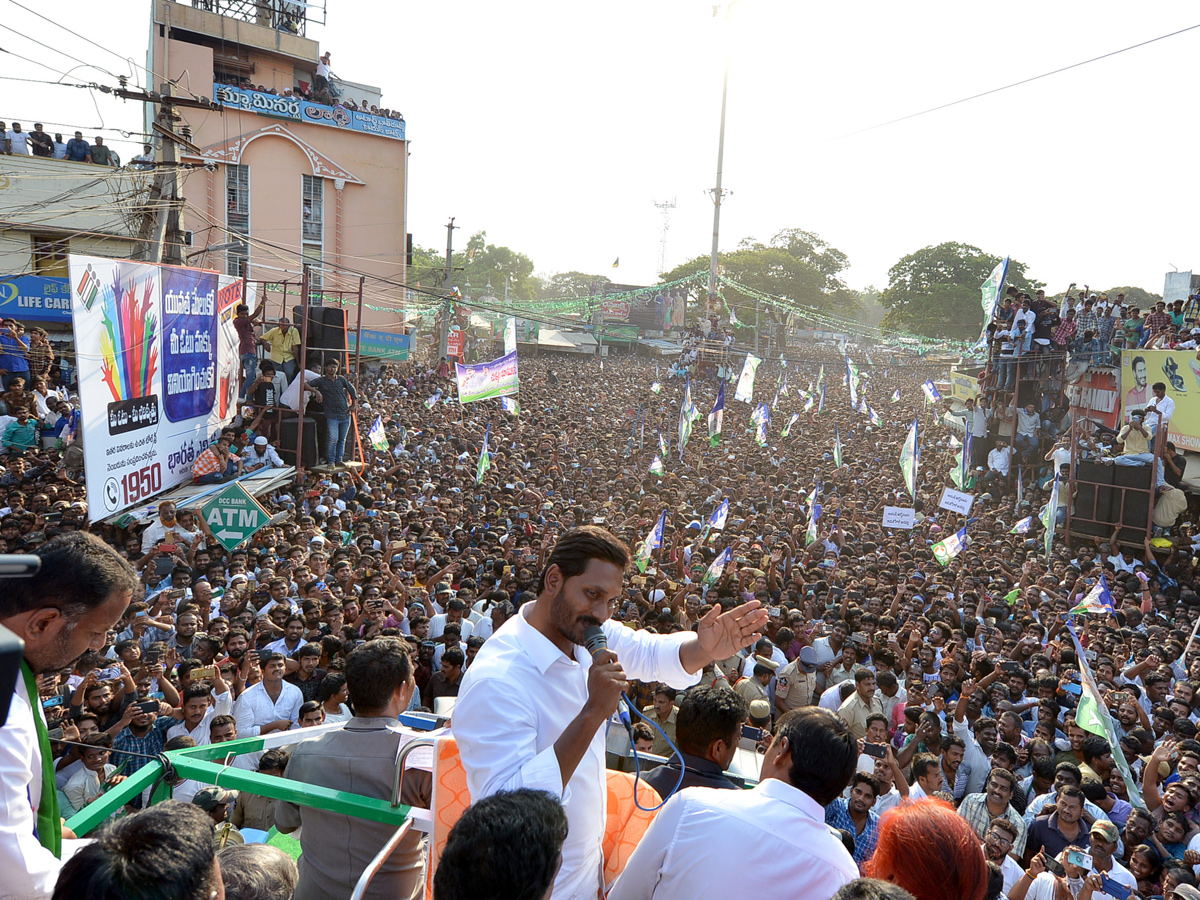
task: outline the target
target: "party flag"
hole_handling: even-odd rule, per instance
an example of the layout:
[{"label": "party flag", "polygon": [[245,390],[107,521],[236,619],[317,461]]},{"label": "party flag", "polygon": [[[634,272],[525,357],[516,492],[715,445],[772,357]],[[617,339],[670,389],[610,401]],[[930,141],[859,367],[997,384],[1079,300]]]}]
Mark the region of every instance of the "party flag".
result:
[{"label": "party flag", "polygon": [[875,427],[879,427],[881,425],[881,421],[879,415],[873,408],[869,408],[870,421]]},{"label": "party flag", "polygon": [[907,488],[914,500],[919,464],[918,426],[915,420],[910,428],[900,455],[900,465]]},{"label": "party flag", "polygon": [[649,472],[654,475],[661,477],[665,474],[665,471],[662,460],[658,454],[655,454],[649,468]]},{"label": "party flag", "polygon": [[425,403],[426,408],[432,410],[439,400],[440,400],[443,392],[439,389],[435,394],[426,400]]},{"label": "party flag", "polygon": [[619,267],[619,256],[614,259],[612,266],[614,269]]},{"label": "party flag", "polygon": [[[779,391],[779,394],[783,396],[789,396],[788,381],[786,369],[785,369]],[[786,366],[786,362],[784,362],[784,366]]]},{"label": "party flag", "polygon": [[684,399],[681,405],[678,429],[679,443],[679,450],[680,460],[682,460],[686,445],[692,431],[692,420],[689,411],[691,405],[690,382],[690,378],[686,385]]},{"label": "party flag", "polygon": [[968,540],[965,526],[954,534],[939,542],[934,544],[931,549],[935,557],[940,564],[945,566],[964,549]]},{"label": "party flag", "polygon": [[667,441],[660,430],[659,433],[659,447],[661,456],[665,457],[669,455],[669,446]]},{"label": "party flag", "polygon": [[846,378],[850,396],[852,408],[857,407],[858,403],[857,392],[857,388],[859,383],[858,370],[847,355],[845,358],[847,375]]},{"label": "party flag", "polygon": [[713,530],[719,531],[724,529],[728,518],[729,508],[729,501],[726,497],[709,518],[707,525]]},{"label": "party flag", "polygon": [[814,404],[814,397],[810,394],[806,399],[804,410],[806,413],[812,411]]},{"label": "party flag", "polygon": [[378,414],[368,433],[368,438],[369,442],[374,449],[381,451],[387,451],[390,447],[381,418]]},{"label": "party flag", "polygon": [[1089,591],[1080,603],[1069,610],[1070,614],[1116,614],[1112,596],[1109,589],[1105,575],[1102,573],[1100,579]]},{"label": "party flag", "polygon": [[841,468],[843,464],[842,461],[842,448],[840,440],[840,432],[837,425],[835,425],[835,441],[833,451],[833,457],[836,468]]},{"label": "party flag", "polygon": [[1027,516],[1017,521],[1010,530],[1008,534],[1025,534],[1029,532],[1032,526],[1033,516]]},{"label": "party flag", "polygon": [[900,395],[900,391],[897,387],[892,396],[891,401],[893,403],[899,402],[901,398]]},{"label": "party flag", "polygon": [[752,412],[751,419],[756,425],[767,419],[769,414],[767,405],[764,403],[759,403]]},{"label": "party flag", "polygon": [[1060,482],[1058,474],[1056,474],[1048,503],[1042,517],[1042,522],[1045,527],[1045,549],[1047,561],[1049,561],[1055,531]]},{"label": "party flag", "polygon": [[703,584],[708,586],[715,585],[720,578],[722,570],[731,561],[731,549],[726,546],[707,569],[703,578]]},{"label": "party flag", "polygon": [[752,401],[756,369],[763,360],[751,354],[747,354],[743,367],[737,382],[734,399],[748,403]]},{"label": "party flag", "polygon": [[719,384],[717,396],[708,418],[708,425],[710,445],[714,447],[719,444],[723,425],[723,418],[725,403],[725,384],[723,380]]},{"label": "party flag", "polygon": [[951,434],[949,441],[949,448],[959,448],[963,446],[963,442],[958,439],[955,435]]},{"label": "party flag", "polygon": [[515,417],[519,417],[520,411],[519,401],[517,399],[509,397],[503,397],[501,400],[502,408]]},{"label": "party flag", "polygon": [[661,384],[656,381],[650,385],[650,390],[657,395],[661,392],[662,388]]},{"label": "party flag", "polygon": [[943,398],[932,381],[933,380],[926,380],[922,385],[922,389],[927,399],[930,403],[934,403]]},{"label": "party flag", "polygon": [[808,497],[809,521],[806,532],[805,544],[807,547],[817,540],[817,523],[821,514],[821,506],[818,500],[819,481]]},{"label": "party flag", "polygon": [[476,472],[476,484],[482,483],[485,475],[491,467],[491,460],[488,447],[490,434],[490,422],[486,428]]},{"label": "party flag", "polygon": [[1015,605],[1019,599],[1020,595],[1020,588],[1013,588],[1003,598],[1008,605],[1011,606]]},{"label": "party flag", "polygon": [[969,429],[966,430],[960,462],[961,476],[964,483],[968,481],[970,474],[973,438]]},{"label": "party flag", "polygon": [[[1081,693],[1076,712],[1076,724],[1083,729],[1106,739],[1111,747],[1116,748],[1120,746],[1115,727],[1106,705],[1103,701],[1086,655],[1072,624],[1068,619],[1067,628],[1073,642],[1081,676]],[[1123,753],[1115,752],[1112,757],[1127,788],[1129,801],[1136,806],[1141,806],[1143,801],[1138,788],[1139,781],[1135,780]]]},{"label": "party flag", "polygon": [[818,405],[817,410],[818,413],[823,412],[825,407],[825,389],[823,384],[820,391],[820,396]]},{"label": "party flag", "polygon": [[766,447],[768,442],[767,429],[767,420],[764,419],[757,424],[755,435],[756,442],[761,447]]},{"label": "party flag", "polygon": [[[781,433],[781,437],[786,438],[789,436],[790,430],[793,424],[799,419],[799,413],[793,413],[784,427]],[[808,403],[811,407],[812,400],[810,396]]]},{"label": "party flag", "polygon": [[821,363],[820,366],[817,381],[817,389],[819,390],[824,384],[825,374],[824,363]]},{"label": "party flag", "polygon": [[641,573],[645,572],[653,551],[662,546],[667,511],[664,510],[654,527],[643,541],[639,543],[635,556],[635,563]]}]

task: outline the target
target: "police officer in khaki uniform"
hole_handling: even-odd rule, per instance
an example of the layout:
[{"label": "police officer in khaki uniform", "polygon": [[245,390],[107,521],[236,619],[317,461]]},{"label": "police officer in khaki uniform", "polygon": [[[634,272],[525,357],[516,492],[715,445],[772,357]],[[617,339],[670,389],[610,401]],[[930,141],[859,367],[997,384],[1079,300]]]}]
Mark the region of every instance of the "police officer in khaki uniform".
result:
[{"label": "police officer in khaki uniform", "polygon": [[794,709],[814,704],[817,685],[816,675],[817,663],[817,656],[812,647],[803,647],[798,656],[778,673],[775,692],[775,704],[778,714],[782,715]]}]

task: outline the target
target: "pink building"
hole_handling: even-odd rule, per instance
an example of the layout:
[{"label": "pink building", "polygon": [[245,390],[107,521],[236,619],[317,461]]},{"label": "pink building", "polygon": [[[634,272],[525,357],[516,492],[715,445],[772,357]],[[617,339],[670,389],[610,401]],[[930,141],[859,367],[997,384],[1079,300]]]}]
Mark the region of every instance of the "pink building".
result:
[{"label": "pink building", "polygon": [[[313,265],[313,289],[358,289],[358,273],[366,274],[366,305],[386,308],[363,310],[363,327],[397,329],[402,320],[407,243],[407,144],[404,118],[382,104],[381,89],[331,77],[332,93],[325,94],[316,73],[321,51],[304,33],[317,5],[280,0],[194,0],[190,3],[154,0],[148,68],[174,82],[174,95],[203,97],[224,104],[224,113],[182,108],[175,132],[185,134],[200,152],[181,150],[181,161],[215,163],[208,169],[194,169],[181,180],[180,195],[186,200],[182,228],[191,234],[190,264],[263,281],[296,280],[303,259]],[[327,64],[336,74],[338,65],[352,66],[351,47]],[[348,309],[350,323],[358,311]]]}]

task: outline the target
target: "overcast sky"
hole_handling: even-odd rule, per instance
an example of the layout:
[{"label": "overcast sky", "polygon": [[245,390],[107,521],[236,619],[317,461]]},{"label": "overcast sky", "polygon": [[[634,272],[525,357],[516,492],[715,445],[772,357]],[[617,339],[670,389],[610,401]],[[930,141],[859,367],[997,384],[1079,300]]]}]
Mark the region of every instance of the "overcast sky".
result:
[{"label": "overcast sky", "polygon": [[[927,245],[955,240],[1018,259],[1056,292],[1072,281],[1097,287],[1131,284],[1159,293],[1170,267],[1200,270],[1195,184],[1200,130],[1194,108],[1200,29],[961,105],[858,134],[860,130],[1200,23],[1200,6],[1187,2],[831,3],[742,0],[730,25],[701,0],[642,0],[606,3],[328,0],[328,25],[309,30],[333,56],[333,70],[347,79],[382,86],[384,104],[404,112],[411,141],[410,229],[420,245],[445,247],[445,220],[457,216],[456,242],[483,228],[489,240],[527,253],[542,274],[579,269],[631,284],[657,278],[662,217],[654,202],[672,200],[666,269],[709,251],[724,45],[731,41],[729,88],[721,246],[729,250],[747,236],[766,241],[778,228],[797,227],[815,232],[848,255],[850,287],[886,286],[888,270],[901,256]],[[0,74],[54,80],[58,74],[13,57],[14,52],[63,72],[78,63],[32,42],[36,40],[116,74],[131,71],[118,57],[0,0]],[[4,118],[75,126],[141,129],[141,108],[95,92],[8,80]],[[33,6],[121,55],[144,64],[150,4],[139,0]],[[71,77],[113,83],[105,74],[80,67]],[[127,160],[138,147],[119,145]]]}]

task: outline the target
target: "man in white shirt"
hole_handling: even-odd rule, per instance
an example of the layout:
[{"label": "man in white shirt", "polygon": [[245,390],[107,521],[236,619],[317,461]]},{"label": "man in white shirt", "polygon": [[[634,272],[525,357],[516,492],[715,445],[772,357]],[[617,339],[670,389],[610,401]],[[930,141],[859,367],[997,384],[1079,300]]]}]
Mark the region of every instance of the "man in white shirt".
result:
[{"label": "man in white shirt", "polygon": [[464,641],[473,634],[473,624],[466,616],[467,604],[461,599],[455,597],[448,600],[445,607],[446,612],[435,615],[429,621],[429,639],[435,641],[443,635],[446,625],[450,623],[457,623],[460,627],[460,638]]},{"label": "man in white shirt", "polygon": [[232,694],[225,682],[221,678],[219,667],[214,667],[216,672],[214,689],[210,691],[206,684],[200,683],[191,684],[184,690],[182,701],[183,721],[170,727],[165,735],[167,740],[182,736],[190,736],[198,746],[210,744],[209,727],[212,720],[215,716],[231,714],[233,706]]},{"label": "man in white shirt", "polygon": [[0,898],[50,898],[63,863],[83,844],[63,837],[52,762],[43,758],[40,748],[48,743],[48,733],[34,676],[70,667],[88,649],[101,650],[109,632],[124,612],[139,584],[135,571],[101,540],[85,533],[72,533],[41,545],[35,553],[41,558],[41,568],[34,577],[5,579],[4,590],[0,592],[0,623],[24,641],[24,654],[6,722],[0,729],[0,894]]},{"label": "man in white shirt", "polygon": [[297,721],[303,697],[299,688],[283,681],[285,669],[283,655],[263,653],[261,658],[262,680],[244,691],[235,705],[234,712],[238,734],[243,738],[290,730]]},{"label": "man in white shirt", "polygon": [[[747,792],[692,787],[673,796],[656,816],[609,895],[609,900],[690,900],[701,897],[769,896],[776,894],[807,898],[827,898],[860,875],[853,858],[825,823],[824,807],[832,804],[854,775],[858,747],[845,724],[824,710],[805,708],[788,713],[778,724],[774,740],[765,755],[759,785]],[[729,854],[713,851],[717,846],[729,848]]]},{"label": "man in white shirt", "polygon": [[187,531],[177,520],[177,507],[173,501],[163,501],[158,508],[159,517],[142,533],[142,553],[147,554],[160,544],[182,544],[177,551],[180,556],[186,555],[201,536],[199,531]]},{"label": "man in white shirt", "polygon": [[[663,682],[680,690],[696,683],[705,664],[728,657],[757,640],[768,616],[755,600],[723,614],[719,604],[699,622],[696,631],[662,635],[628,629],[609,618],[616,601],[623,596],[623,575],[630,558],[627,546],[600,527],[584,526],[566,532],[552,550],[540,580],[537,599],[526,604],[487,641],[465,673],[455,710],[455,731],[471,794],[475,801],[499,791],[525,787],[548,791],[563,798],[570,827],[553,893],[560,898],[592,898],[602,887],[602,845],[606,816],[605,729],[631,679]],[[608,646],[592,655],[583,646],[585,629],[600,627]]]},{"label": "man in white shirt", "polygon": [[984,481],[988,482],[998,479],[1005,479],[1009,476],[1012,452],[1004,438],[998,438],[995,447],[989,452],[987,460],[988,470],[984,476]]},{"label": "man in white shirt", "polygon": [[[1166,395],[1166,385],[1162,382],[1156,382],[1151,387],[1154,397],[1144,408],[1148,423],[1153,424],[1156,430],[1160,426],[1168,425],[1175,411],[1175,401]],[[1156,415],[1153,422],[1149,418],[1152,414]]]}]

